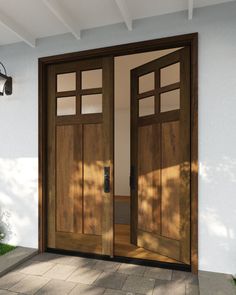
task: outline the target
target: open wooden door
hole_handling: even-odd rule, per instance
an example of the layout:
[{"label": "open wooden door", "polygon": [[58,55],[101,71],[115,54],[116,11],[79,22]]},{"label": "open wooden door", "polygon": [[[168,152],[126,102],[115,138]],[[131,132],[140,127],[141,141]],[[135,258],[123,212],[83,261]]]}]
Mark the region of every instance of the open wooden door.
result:
[{"label": "open wooden door", "polygon": [[47,158],[48,162],[47,179],[47,247],[53,249],[59,249],[107,255],[113,256],[113,58],[107,57],[53,65],[48,66],[47,83],[48,87]]},{"label": "open wooden door", "polygon": [[132,202],[131,209],[132,213],[131,220],[131,242],[140,247],[169,257],[186,264],[190,264],[190,55],[189,48],[186,47],[136,68],[131,71],[131,188]]}]

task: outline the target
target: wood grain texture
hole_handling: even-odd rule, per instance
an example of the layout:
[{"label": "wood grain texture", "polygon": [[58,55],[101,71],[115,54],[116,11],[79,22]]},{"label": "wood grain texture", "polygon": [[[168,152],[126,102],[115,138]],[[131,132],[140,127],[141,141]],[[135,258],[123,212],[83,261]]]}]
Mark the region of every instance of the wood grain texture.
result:
[{"label": "wood grain texture", "polygon": [[191,129],[191,268],[193,273],[198,274],[198,168],[198,107],[198,38],[197,36],[192,40],[190,48],[191,66]]},{"label": "wood grain texture", "polygon": [[54,64],[64,62],[83,60],[90,58],[95,58],[107,56],[115,56],[131,54],[145,52],[149,51],[166,49],[192,45],[198,37],[198,33],[190,33],[192,34],[187,34],[168,37],[157,39],[148,40],[113,46],[100,48],[81,51],[77,52],[61,54],[52,56],[44,57],[40,58],[40,62],[46,65],[54,63]]},{"label": "wood grain texture", "polygon": [[160,187],[160,171],[160,124],[153,125],[145,126],[139,128],[138,141],[138,228],[141,230],[153,233],[160,233],[161,194]]},{"label": "wood grain texture", "polygon": [[81,252],[88,253],[101,254],[102,250],[102,247],[101,236],[95,235],[87,235],[74,233],[70,233],[58,232],[56,238],[56,247],[59,249],[77,251],[79,250]]},{"label": "wood grain texture", "polygon": [[103,191],[103,169],[104,165],[103,154],[103,128],[101,124],[88,124],[83,126],[83,169],[84,207],[84,234],[89,234],[102,235],[102,225]]},{"label": "wood grain texture", "polygon": [[180,118],[180,184],[180,235],[181,247],[180,258],[184,263],[189,264],[191,263],[191,252],[190,248],[191,236],[191,228],[190,224],[191,220],[191,192],[190,188],[191,184],[190,180],[191,166],[191,150],[190,127],[190,103],[191,105],[190,96],[190,52],[189,47],[186,47],[180,51],[180,74],[181,78],[180,97],[181,95],[180,106],[181,111]]},{"label": "wood grain texture", "polygon": [[46,170],[47,165],[46,157],[47,153],[46,148],[47,124],[46,123],[45,116],[46,102],[44,98],[49,96],[46,87],[47,76],[48,72],[45,71],[45,67],[42,62],[38,61],[38,122],[38,246],[40,254],[46,250],[47,224],[47,212],[46,208],[47,206],[46,193],[47,195],[46,186],[47,181]]},{"label": "wood grain texture", "polygon": [[119,195],[115,195],[114,197],[115,201],[120,202],[130,202],[130,198],[132,197],[129,196]]},{"label": "wood grain texture", "polygon": [[74,125],[73,128],[73,153],[74,161],[73,172],[74,170],[73,177],[73,183],[74,189],[73,187],[74,195],[74,205],[73,203],[74,209],[73,219],[74,227],[74,233],[82,233],[83,229],[83,154],[82,139],[81,141],[82,135],[82,125]]},{"label": "wood grain texture", "polygon": [[138,244],[139,246],[154,252],[169,257],[173,259],[180,260],[180,242],[176,240],[172,239],[169,239],[163,236],[157,235],[153,235],[153,234],[146,231],[143,231],[139,230],[138,233]]},{"label": "wood grain texture", "polygon": [[113,257],[114,253],[114,202],[114,61],[113,57],[109,56],[110,57],[103,58],[103,121],[104,154],[104,167],[110,167],[110,192],[107,193],[103,192],[103,208],[102,215],[103,213],[102,224],[102,255],[108,255]]},{"label": "wood grain texture", "polygon": [[82,150],[80,138],[81,138],[81,126],[77,125],[74,126],[70,125],[65,126],[57,126],[56,131],[56,174],[56,209],[57,231],[82,233]]},{"label": "wood grain texture", "polygon": [[74,186],[73,181],[74,175],[73,142],[74,137],[73,130],[73,126],[60,126],[56,128],[56,193],[56,225],[56,231],[73,232],[74,228],[73,219],[74,209]]},{"label": "wood grain texture", "polygon": [[134,127],[138,126],[138,116],[139,110],[137,101],[138,85],[138,77],[135,70],[131,70],[130,76],[131,84],[131,103],[132,107],[130,109],[130,132],[131,136],[130,140],[130,150],[131,168],[133,171],[133,176],[132,174],[134,184],[131,188],[130,192],[131,194],[131,204],[130,208],[131,214],[131,221],[130,219],[131,228],[130,233],[131,243],[135,245],[137,244],[138,217],[138,172],[137,174],[138,152],[137,148],[138,144],[138,129]]},{"label": "wood grain texture", "polygon": [[162,123],[162,149],[161,147],[162,155],[162,179],[161,183],[162,189],[162,203],[161,207],[162,225],[162,232],[163,236],[171,238],[178,240],[180,239],[180,155],[179,126],[179,122],[169,122],[167,123]]},{"label": "wood grain texture", "polygon": [[130,227],[129,225],[121,224],[115,224],[115,255],[120,256],[143,259],[152,260],[163,262],[177,263],[182,264],[180,261],[171,258],[152,251],[148,251],[148,250],[141,247],[135,246],[134,244],[130,243]]},{"label": "wood grain texture", "polygon": [[[47,218],[45,218],[47,221],[47,247],[55,248],[55,239],[56,217],[56,210],[55,197],[56,191],[55,182],[56,182],[55,163],[55,116],[50,115],[47,119],[47,137],[51,139],[47,141],[47,166],[48,164],[46,176],[47,175],[47,187]],[[48,91],[47,95],[48,99],[47,104],[48,108],[47,110],[48,114],[51,114],[51,110],[55,110],[55,86],[54,88],[55,82],[55,68],[52,66],[48,68],[48,85],[47,89]]]}]

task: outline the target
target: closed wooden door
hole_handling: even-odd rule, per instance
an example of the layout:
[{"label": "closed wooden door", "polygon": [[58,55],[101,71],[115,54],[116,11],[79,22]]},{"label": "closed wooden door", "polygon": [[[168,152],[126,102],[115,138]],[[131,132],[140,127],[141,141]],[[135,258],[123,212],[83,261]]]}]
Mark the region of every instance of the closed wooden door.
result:
[{"label": "closed wooden door", "polygon": [[[48,66],[48,107],[48,119],[47,124],[48,128],[47,149],[48,162],[47,185],[47,248],[69,250],[113,256],[113,59],[108,57],[54,65]],[[103,170],[106,166],[106,176]]]},{"label": "closed wooden door", "polygon": [[132,95],[131,102],[131,180],[132,207],[131,228],[131,242],[150,251],[156,252],[190,265],[190,57],[189,48],[186,47],[136,68],[131,71],[131,90]]}]

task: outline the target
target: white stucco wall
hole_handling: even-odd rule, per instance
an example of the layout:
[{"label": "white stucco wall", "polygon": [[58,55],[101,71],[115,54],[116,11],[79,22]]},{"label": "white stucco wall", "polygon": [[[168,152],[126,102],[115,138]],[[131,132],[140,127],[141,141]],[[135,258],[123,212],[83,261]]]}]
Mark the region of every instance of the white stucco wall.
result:
[{"label": "white stucco wall", "polygon": [[108,26],[83,32],[81,41],[77,41],[69,34],[39,40],[35,50],[22,43],[5,46],[0,46],[0,59],[5,65],[9,74],[13,76],[13,95],[9,97],[0,97],[0,202],[1,210],[8,213],[8,221],[12,234],[10,242],[25,246],[37,247],[37,230],[38,226],[37,205],[37,177],[38,114],[37,89],[38,85],[37,62],[38,57],[93,48],[194,32],[199,32],[199,160],[200,164],[199,185],[199,266],[200,270],[206,270],[236,274],[236,124],[236,2],[229,3],[195,10],[193,20],[188,22],[186,12],[182,12],[173,14],[135,21],[133,31],[126,30],[123,24]]}]

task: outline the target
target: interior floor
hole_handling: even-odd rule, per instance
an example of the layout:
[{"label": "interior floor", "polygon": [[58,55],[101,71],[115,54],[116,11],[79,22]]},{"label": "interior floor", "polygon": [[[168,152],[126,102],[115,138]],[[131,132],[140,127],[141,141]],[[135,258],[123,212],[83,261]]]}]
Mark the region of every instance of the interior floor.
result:
[{"label": "interior floor", "polygon": [[121,256],[133,258],[145,259],[158,261],[162,262],[175,263],[181,264],[181,262],[159,254],[143,249],[145,248],[138,247],[130,243],[130,225],[124,224],[115,224],[115,255],[117,256]]},{"label": "interior floor", "polygon": [[125,196],[116,196],[115,199],[115,248],[114,252],[116,256],[122,256],[124,257],[135,258],[151,260],[163,262],[183,264],[178,261],[162,255],[157,253],[152,252],[140,247],[134,245],[130,243],[130,223],[129,225],[130,217],[130,196],[123,197]]}]

